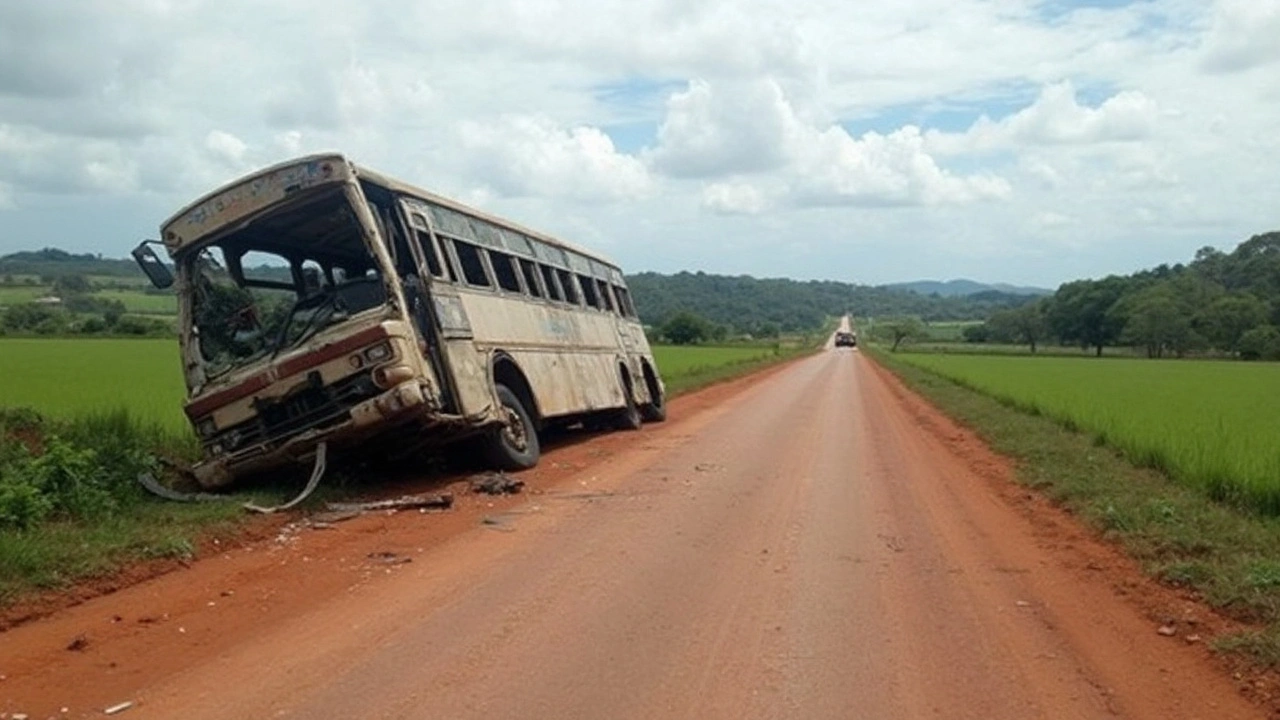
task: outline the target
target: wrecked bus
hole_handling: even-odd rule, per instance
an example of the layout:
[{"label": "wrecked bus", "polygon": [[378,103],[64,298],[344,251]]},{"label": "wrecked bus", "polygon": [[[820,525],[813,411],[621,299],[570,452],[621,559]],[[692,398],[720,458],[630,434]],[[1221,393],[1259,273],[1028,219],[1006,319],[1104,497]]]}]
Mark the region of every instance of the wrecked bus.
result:
[{"label": "wrecked bus", "polygon": [[[296,462],[314,462],[313,483],[323,471],[325,452],[386,441],[394,449],[433,447],[471,438],[492,467],[517,470],[535,465],[540,454],[539,430],[582,422],[628,428],[665,418],[664,387],[620,269],[596,254],[358,166],[337,153],[305,157],[270,167],[223,187],[185,207],[161,226],[161,240],[141,243],[132,254],[155,285],[175,288],[179,306],[179,344],[188,396],[184,410],[204,449],[192,473],[203,488],[222,487],[248,473]],[[163,262],[153,247],[161,243],[171,262]]]}]

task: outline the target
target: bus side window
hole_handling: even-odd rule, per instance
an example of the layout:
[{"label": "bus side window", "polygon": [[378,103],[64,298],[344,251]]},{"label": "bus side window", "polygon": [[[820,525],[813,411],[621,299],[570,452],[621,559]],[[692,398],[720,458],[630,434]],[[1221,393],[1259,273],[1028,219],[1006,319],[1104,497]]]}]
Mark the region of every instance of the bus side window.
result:
[{"label": "bus side window", "polygon": [[473,286],[488,288],[492,286],[484,267],[479,248],[469,243],[454,239],[454,247],[466,283]]},{"label": "bus side window", "polygon": [[442,265],[434,243],[427,232],[416,230],[415,235],[427,264],[429,272],[433,277],[453,281],[452,273],[446,264]]},{"label": "bus side window", "polygon": [[603,305],[603,309],[607,311],[615,311],[615,306],[609,284],[602,280],[596,280]]},{"label": "bus side window", "polygon": [[539,264],[538,266],[541,271],[549,299],[563,302],[564,297],[556,281],[555,275],[552,268],[545,265]]},{"label": "bus side window", "polygon": [[565,301],[572,305],[581,305],[576,283],[573,280],[572,276],[568,271],[556,268],[555,272],[565,296]]},{"label": "bus side window", "polygon": [[499,287],[506,291],[517,293],[521,292],[518,276],[513,265],[514,258],[506,253],[490,250],[489,255],[492,268]]},{"label": "bus side window", "polygon": [[580,274],[577,277],[579,281],[586,305],[598,309],[602,308],[601,302],[598,296],[594,279]]},{"label": "bus side window", "polygon": [[522,258],[518,260],[522,271],[527,289],[530,295],[537,298],[545,297],[538,281],[537,272],[533,262]]},{"label": "bus side window", "polygon": [[613,288],[617,298],[619,307],[624,316],[635,318],[635,310],[627,289],[614,284]]}]

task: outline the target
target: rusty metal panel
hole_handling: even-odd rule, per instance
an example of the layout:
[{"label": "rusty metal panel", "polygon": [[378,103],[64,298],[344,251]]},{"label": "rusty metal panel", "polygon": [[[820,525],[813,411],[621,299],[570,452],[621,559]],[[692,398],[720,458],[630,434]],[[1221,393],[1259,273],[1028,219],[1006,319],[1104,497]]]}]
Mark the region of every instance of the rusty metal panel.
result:
[{"label": "rusty metal panel", "polygon": [[206,235],[281,201],[291,193],[325,184],[345,182],[353,176],[348,163],[339,156],[317,156],[274,167],[240,180],[216,191],[181,211],[161,228],[162,240],[171,255],[196,242]]}]

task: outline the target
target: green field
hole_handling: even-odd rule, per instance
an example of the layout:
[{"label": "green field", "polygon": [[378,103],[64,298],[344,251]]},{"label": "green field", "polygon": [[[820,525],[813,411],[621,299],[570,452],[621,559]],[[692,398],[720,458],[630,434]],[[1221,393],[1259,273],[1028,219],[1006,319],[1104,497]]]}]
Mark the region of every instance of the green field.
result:
[{"label": "green field", "polygon": [[41,286],[12,285],[14,286],[0,286],[0,307],[30,302],[47,294],[49,288]]},{"label": "green field", "polygon": [[1045,415],[1117,449],[1136,464],[1155,468],[1213,497],[1273,515],[1280,514],[1280,444],[1275,441],[1280,422],[1280,365],[1195,361],[977,356],[911,353],[897,356],[904,361],[944,376],[1033,413]]},{"label": "green field", "polygon": [[719,379],[732,376],[780,357],[773,345],[710,346],[659,346],[652,347],[655,360],[669,394],[677,394]]},{"label": "green field", "polygon": [[137,291],[121,290],[99,290],[92,294],[97,297],[118,300],[124,304],[126,312],[134,314],[159,315],[177,315],[177,300],[175,295],[152,295]]},{"label": "green field", "polygon": [[[50,417],[67,418],[83,413],[124,408],[141,419],[155,420],[172,429],[185,431],[186,423],[180,407],[184,396],[176,341],[169,339],[0,339],[0,407],[29,406]],[[772,346],[684,347],[656,346],[653,352],[671,394],[738,373],[779,357]]]},{"label": "green field", "polygon": [[168,428],[186,430],[186,422],[181,409],[184,392],[177,343],[171,339],[0,339],[0,407],[29,406],[50,417],[70,418],[81,414],[125,408],[140,419],[156,421]]}]

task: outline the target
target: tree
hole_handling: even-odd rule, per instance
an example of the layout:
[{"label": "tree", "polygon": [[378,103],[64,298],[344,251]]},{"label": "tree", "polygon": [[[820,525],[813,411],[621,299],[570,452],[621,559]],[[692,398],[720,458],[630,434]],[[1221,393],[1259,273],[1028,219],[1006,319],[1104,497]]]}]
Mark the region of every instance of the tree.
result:
[{"label": "tree", "polygon": [[1048,333],[1047,302],[1037,301],[1020,307],[995,313],[990,320],[992,336],[1008,338],[1015,342],[1028,345],[1032,353],[1036,353],[1038,344]]},{"label": "tree", "polygon": [[670,342],[677,345],[685,345],[697,343],[709,336],[709,326],[706,321],[690,312],[679,312],[670,318],[662,327],[661,334]]},{"label": "tree", "polygon": [[896,352],[903,341],[909,341],[924,336],[926,330],[924,325],[918,317],[909,317],[891,318],[880,322],[875,325],[875,330],[878,336],[892,341],[891,351]]},{"label": "tree", "polygon": [[1115,344],[1119,337],[1126,318],[1111,311],[1126,289],[1126,279],[1116,276],[1111,276],[1101,280],[1081,280],[1062,285],[1054,296],[1047,313],[1049,326],[1062,341],[1079,343],[1082,348],[1095,348],[1097,356],[1101,356],[1104,347]]},{"label": "tree", "polygon": [[1247,360],[1275,360],[1280,359],[1280,330],[1271,325],[1261,325],[1247,331],[1240,337],[1239,350],[1241,358]]},{"label": "tree", "polygon": [[72,295],[89,293],[93,287],[85,276],[78,274],[67,274],[56,277],[52,283],[52,292],[59,297],[64,299]]},{"label": "tree", "polygon": [[983,323],[971,325],[964,328],[962,332],[962,336],[966,343],[984,343],[988,342],[991,336],[991,331],[988,323]]},{"label": "tree", "polygon": [[1145,348],[1148,358],[1161,358],[1167,351],[1182,355],[1193,343],[1194,333],[1188,312],[1181,307],[1170,283],[1158,283],[1120,302],[1127,317],[1121,341]]},{"label": "tree", "polygon": [[1260,300],[1251,294],[1239,294],[1220,297],[1199,313],[1194,320],[1198,329],[1217,349],[1234,354],[1240,350],[1240,341],[1245,332],[1263,324],[1267,318],[1267,306]]}]

